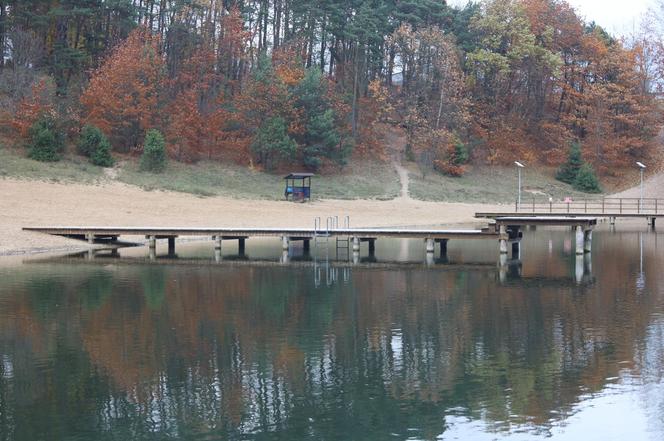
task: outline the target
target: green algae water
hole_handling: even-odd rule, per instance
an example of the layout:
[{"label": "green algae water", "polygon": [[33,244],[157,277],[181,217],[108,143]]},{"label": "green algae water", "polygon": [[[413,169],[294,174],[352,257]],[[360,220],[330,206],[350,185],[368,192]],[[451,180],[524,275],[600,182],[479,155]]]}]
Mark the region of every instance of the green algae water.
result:
[{"label": "green algae water", "polygon": [[34,257],[0,263],[0,440],[660,440],[664,439],[664,238],[639,223],[619,225],[617,231],[601,229],[595,233],[592,257],[575,257],[571,232],[563,230],[526,231],[520,261],[499,262],[496,242],[450,242],[448,255],[425,263],[423,244],[417,241],[378,241],[376,257],[352,265],[332,251],[309,257],[296,247],[285,260],[278,242],[247,242],[247,256],[234,256],[232,246],[216,259],[211,244],[178,246],[178,255],[148,260],[143,249],[56,258]]}]

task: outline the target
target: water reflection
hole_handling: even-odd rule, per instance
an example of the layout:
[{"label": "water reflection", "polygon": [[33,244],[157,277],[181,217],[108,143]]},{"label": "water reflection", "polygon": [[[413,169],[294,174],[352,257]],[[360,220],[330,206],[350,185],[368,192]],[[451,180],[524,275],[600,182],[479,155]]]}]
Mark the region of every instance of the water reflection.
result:
[{"label": "water reflection", "polygon": [[631,439],[661,439],[664,435],[663,363],[664,357],[664,287],[660,269],[664,260],[652,233],[597,233],[592,259],[578,261],[573,250],[565,250],[566,233],[541,230],[525,246],[521,258],[499,262],[492,245],[457,246],[451,242],[447,260],[427,267],[424,262],[396,263],[389,261],[390,251],[410,262],[422,249],[404,250],[404,242],[377,246],[376,261],[356,265],[290,253],[287,265],[275,252],[247,249],[257,257],[206,254],[211,250],[180,250],[177,258],[115,257],[109,253],[33,263],[0,271],[0,433],[4,439],[152,439],[159,438],[264,439],[454,439],[538,438],[585,439],[588,434],[614,440],[622,426],[631,429]]}]

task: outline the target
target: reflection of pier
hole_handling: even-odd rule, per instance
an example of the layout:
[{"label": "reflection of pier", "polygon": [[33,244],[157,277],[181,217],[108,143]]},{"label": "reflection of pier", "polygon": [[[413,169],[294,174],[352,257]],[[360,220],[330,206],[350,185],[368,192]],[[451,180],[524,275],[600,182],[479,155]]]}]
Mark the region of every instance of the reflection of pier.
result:
[{"label": "reflection of pier", "polygon": [[519,286],[554,287],[556,288],[567,287],[574,285],[582,285],[586,286],[591,285],[596,281],[592,273],[592,258],[590,254],[575,255],[574,268],[574,273],[567,277],[523,276],[523,266],[522,261],[517,258],[508,259],[506,255],[501,256],[498,267],[498,275],[500,283],[508,283],[513,284],[518,281]]}]

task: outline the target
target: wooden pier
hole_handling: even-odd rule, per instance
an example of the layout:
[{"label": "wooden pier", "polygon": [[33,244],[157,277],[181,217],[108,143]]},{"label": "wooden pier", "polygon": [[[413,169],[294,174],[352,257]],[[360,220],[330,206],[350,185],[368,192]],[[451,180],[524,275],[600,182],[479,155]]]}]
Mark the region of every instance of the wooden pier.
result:
[{"label": "wooden pier", "polygon": [[523,235],[522,227],[533,225],[556,226],[572,226],[576,232],[576,252],[580,255],[591,252],[592,232],[597,222],[596,217],[568,216],[506,216],[499,213],[495,216],[478,213],[478,217],[491,218],[495,223],[481,229],[423,229],[401,228],[243,228],[157,227],[110,227],[88,226],[36,226],[23,228],[22,230],[83,240],[91,244],[100,243],[107,243],[119,245],[118,240],[120,236],[140,236],[146,238],[151,256],[155,254],[158,240],[168,240],[168,254],[175,254],[175,239],[182,236],[203,237],[211,237],[220,255],[223,241],[238,241],[239,254],[244,254],[246,240],[255,237],[273,237],[280,238],[283,251],[288,252],[292,242],[301,241],[305,251],[309,251],[312,240],[316,243],[323,240],[325,247],[329,238],[337,239],[337,248],[342,242],[348,250],[353,252],[354,258],[358,256],[363,242],[368,243],[369,256],[374,256],[376,240],[381,238],[404,239],[417,239],[425,241],[427,257],[430,261],[438,243],[441,256],[446,255],[448,240],[494,240],[498,242],[500,255],[508,254],[508,244],[512,243],[512,255],[518,257],[520,250],[520,242]]},{"label": "wooden pier", "polygon": [[293,228],[226,228],[154,227],[107,227],[85,226],[37,226],[23,228],[23,230],[89,241],[90,244],[99,243],[115,243],[120,236],[139,236],[147,238],[150,250],[156,249],[157,240],[168,240],[169,254],[175,251],[175,238],[185,236],[202,237],[209,236],[214,240],[216,249],[221,249],[223,241],[237,240],[242,253],[246,240],[253,237],[276,237],[281,239],[282,249],[287,251],[292,241],[303,241],[305,250],[309,249],[311,242],[328,238],[344,238],[351,244],[353,252],[359,252],[361,243],[368,242],[370,255],[375,249],[375,241],[380,238],[419,239],[425,241],[427,253],[434,253],[436,243],[440,244],[441,253],[445,250],[448,240],[484,239],[501,240],[501,234],[493,228],[456,230],[438,229],[371,228],[335,228],[331,229]]}]

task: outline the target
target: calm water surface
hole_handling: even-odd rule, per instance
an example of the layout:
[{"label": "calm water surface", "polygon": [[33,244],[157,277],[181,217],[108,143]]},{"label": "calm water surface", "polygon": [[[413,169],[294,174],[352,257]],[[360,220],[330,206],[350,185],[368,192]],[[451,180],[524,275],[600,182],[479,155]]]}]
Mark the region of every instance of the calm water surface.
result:
[{"label": "calm water surface", "polygon": [[279,242],[247,242],[248,262],[233,256],[235,245],[226,246],[222,262],[215,262],[211,244],[180,247],[178,259],[145,260],[145,249],[122,250],[120,258],[101,254],[90,260],[83,256],[59,260],[39,258],[0,264],[0,440],[303,440],[515,440],[664,440],[664,238],[637,223],[595,233],[592,259],[574,257],[571,231],[558,230],[527,231],[521,261],[498,265],[497,244],[490,242],[450,242],[448,259],[425,265],[423,244],[417,241],[378,241],[376,263],[364,262],[354,266],[327,265],[323,257],[308,262],[297,247],[289,264],[280,264]]}]

